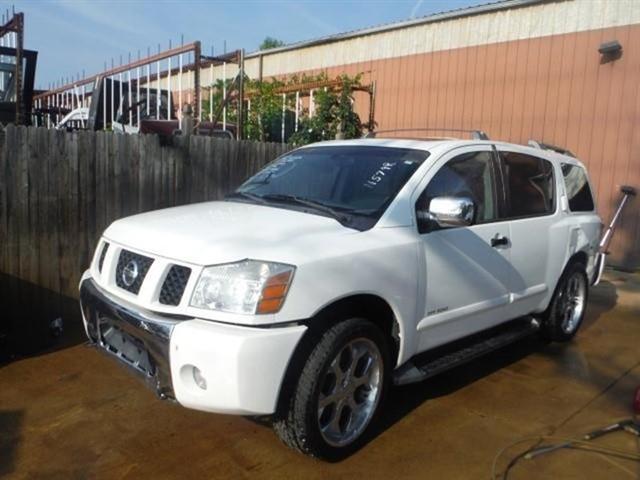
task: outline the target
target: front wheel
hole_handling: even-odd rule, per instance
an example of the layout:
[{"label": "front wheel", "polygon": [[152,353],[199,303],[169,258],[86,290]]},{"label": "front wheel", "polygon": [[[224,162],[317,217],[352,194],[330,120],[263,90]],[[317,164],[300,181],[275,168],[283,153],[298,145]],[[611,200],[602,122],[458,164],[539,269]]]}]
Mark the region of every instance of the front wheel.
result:
[{"label": "front wheel", "polygon": [[360,446],[380,407],[388,381],[389,354],[386,340],[377,326],[364,319],[353,318],[336,324],[324,333],[307,358],[296,386],[282,416],[274,422],[274,428],[282,440],[289,446],[303,453],[328,460],[337,460],[356,450]]},{"label": "front wheel", "polygon": [[580,262],[569,265],[560,279],[550,305],[543,318],[543,333],[548,339],[561,342],[570,340],[577,332],[584,318],[588,296],[588,284],[587,277],[584,267]]}]

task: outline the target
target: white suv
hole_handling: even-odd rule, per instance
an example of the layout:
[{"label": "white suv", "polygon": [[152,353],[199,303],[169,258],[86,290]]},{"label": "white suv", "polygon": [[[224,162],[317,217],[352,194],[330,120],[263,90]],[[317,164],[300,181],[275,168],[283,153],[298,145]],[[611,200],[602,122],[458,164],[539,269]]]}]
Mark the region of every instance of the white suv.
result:
[{"label": "white suv", "polygon": [[378,412],[388,385],[419,381],[539,329],[550,340],[565,341],[574,336],[583,318],[601,230],[585,168],[576,158],[545,149],[481,140],[407,140],[378,138],[313,144],[290,152],[273,161],[222,201],[207,202],[141,214],[116,221],[106,230],[80,286],[83,317],[90,341],[142,375],[159,396],[193,409],[241,415],[271,415],[276,432],[290,447],[326,459],[336,459],[358,449]]}]

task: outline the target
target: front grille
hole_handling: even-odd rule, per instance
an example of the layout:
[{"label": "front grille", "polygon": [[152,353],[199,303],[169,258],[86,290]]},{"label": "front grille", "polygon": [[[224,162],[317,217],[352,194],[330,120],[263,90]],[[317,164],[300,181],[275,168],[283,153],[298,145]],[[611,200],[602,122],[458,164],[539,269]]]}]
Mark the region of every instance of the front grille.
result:
[{"label": "front grille", "polygon": [[154,260],[151,258],[125,250],[120,252],[116,270],[116,282],[117,286],[134,294],[138,294],[145,277]]},{"label": "front grille", "polygon": [[169,271],[162,286],[159,298],[161,304],[178,306],[179,304],[191,273],[191,269],[187,267],[177,265],[173,265]]},{"label": "front grille", "polygon": [[104,242],[102,250],[99,258],[99,262],[98,269],[99,271],[101,274],[103,265],[109,246],[109,242]]}]

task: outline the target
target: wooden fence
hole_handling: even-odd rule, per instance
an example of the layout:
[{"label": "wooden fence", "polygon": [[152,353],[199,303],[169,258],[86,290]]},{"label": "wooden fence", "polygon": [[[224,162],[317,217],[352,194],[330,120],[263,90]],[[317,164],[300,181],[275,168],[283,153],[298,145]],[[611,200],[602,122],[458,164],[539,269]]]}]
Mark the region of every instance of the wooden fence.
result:
[{"label": "wooden fence", "polygon": [[108,132],[79,131],[71,133],[40,128],[7,126],[0,154],[0,273],[65,296],[76,297],[80,275],[88,266],[98,239],[105,228],[115,219],[145,211],[200,201],[220,199],[262,166],[286,150],[282,145],[194,136],[179,138],[176,146],[161,146],[157,135],[121,135]]}]

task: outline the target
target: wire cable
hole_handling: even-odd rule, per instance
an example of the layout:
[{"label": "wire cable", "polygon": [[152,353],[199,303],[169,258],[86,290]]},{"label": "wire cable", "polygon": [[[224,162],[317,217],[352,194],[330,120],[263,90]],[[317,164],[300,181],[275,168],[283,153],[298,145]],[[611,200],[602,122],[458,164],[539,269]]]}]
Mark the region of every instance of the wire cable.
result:
[{"label": "wire cable", "polygon": [[[535,441],[536,444],[512,458],[502,474],[502,480],[507,480],[509,472],[522,458],[531,459],[538,455],[560,449],[570,449],[593,452],[625,459],[633,461],[640,462],[640,454],[629,451],[596,445],[588,441],[575,438],[571,438],[551,435],[527,436],[512,442],[501,449],[496,455],[492,463],[492,480],[497,480],[497,472],[496,470],[498,461],[504,454],[508,450],[520,444],[528,442]],[[561,443],[540,446],[542,441],[548,441],[563,442]]]}]

